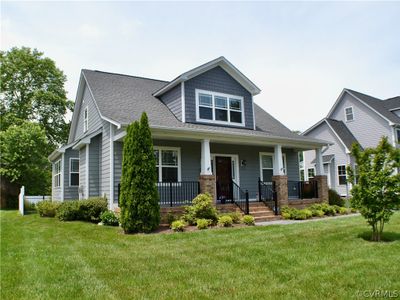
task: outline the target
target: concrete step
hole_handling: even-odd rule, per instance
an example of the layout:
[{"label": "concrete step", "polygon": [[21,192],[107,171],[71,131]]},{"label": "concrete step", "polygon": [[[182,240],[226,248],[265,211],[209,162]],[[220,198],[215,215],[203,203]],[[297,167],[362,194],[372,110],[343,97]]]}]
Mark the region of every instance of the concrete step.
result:
[{"label": "concrete step", "polygon": [[263,212],[250,212],[250,216],[251,215],[255,217],[258,216],[256,217],[261,216],[274,216],[274,213],[271,211],[265,211]]},{"label": "concrete step", "polygon": [[269,216],[259,217],[255,217],[255,222],[263,222],[272,221],[279,220],[282,218],[279,216],[275,216],[275,215],[273,216]]}]

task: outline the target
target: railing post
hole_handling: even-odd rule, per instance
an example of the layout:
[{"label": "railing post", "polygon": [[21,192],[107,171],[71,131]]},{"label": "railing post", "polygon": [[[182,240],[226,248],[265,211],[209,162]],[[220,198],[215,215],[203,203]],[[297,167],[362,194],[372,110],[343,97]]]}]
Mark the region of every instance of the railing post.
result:
[{"label": "railing post", "polygon": [[247,189],[245,193],[246,197],[246,213],[248,216],[249,212],[249,194]]},{"label": "railing post", "polygon": [[277,215],[278,215],[278,200],[277,198],[276,185],[274,180],[272,183],[273,190],[273,194],[274,208],[274,214]]},{"label": "railing post", "polygon": [[259,176],[258,181],[258,187],[259,201],[260,203],[262,201],[261,188],[261,180]]},{"label": "railing post", "polygon": [[173,205],[172,196],[172,182],[169,182],[169,186],[170,196],[170,207],[174,206]]}]

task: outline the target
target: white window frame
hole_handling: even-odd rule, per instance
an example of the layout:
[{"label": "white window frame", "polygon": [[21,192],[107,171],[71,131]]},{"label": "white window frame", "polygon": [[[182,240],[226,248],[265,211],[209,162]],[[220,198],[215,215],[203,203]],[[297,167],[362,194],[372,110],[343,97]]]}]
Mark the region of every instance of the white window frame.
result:
[{"label": "white window frame", "polygon": [[[346,165],[337,165],[337,171],[336,169],[337,173],[338,185],[343,186],[347,185],[347,174]],[[339,172],[339,167],[344,167],[345,169],[345,173],[344,175],[340,175]],[[345,176],[346,178],[346,182],[345,184],[341,184],[340,182],[340,178],[341,176]]]},{"label": "white window frame", "polygon": [[70,158],[69,161],[69,186],[71,187],[75,187],[79,186],[79,181],[77,185],[71,185],[71,174],[78,174],[80,177],[80,171],[77,172],[72,172],[72,162],[73,160],[77,160],[78,161],[79,169],[80,170],[80,159],[78,158]]},{"label": "white window frame", "polygon": [[87,105],[84,111],[84,118],[83,131],[84,133],[88,131],[88,121],[89,117],[88,112],[88,107]]},{"label": "white window frame", "polygon": [[400,128],[395,128],[395,137],[397,141],[397,144],[400,144]]},{"label": "white window frame", "polygon": [[[274,155],[275,157],[274,153],[268,152],[259,152],[259,160],[260,174],[260,178],[263,183],[263,172],[262,161],[262,157],[263,155],[272,156],[272,168],[264,168],[267,169],[274,169],[275,160]],[[287,164],[286,153],[282,153],[283,165],[284,170],[283,171],[284,175],[287,175]]]},{"label": "white window frame", "polygon": [[[231,159],[231,163],[232,181],[236,183],[238,185],[240,185],[239,163],[239,155],[235,154],[227,154],[211,153],[211,159],[213,175],[217,176],[216,175],[216,161],[215,157],[230,157]],[[232,169],[232,164],[234,164],[234,166]]]},{"label": "white window frame", "polygon": [[[204,90],[199,89],[195,89],[196,107],[196,121],[200,122],[225,125],[230,125],[244,127],[245,125],[244,101],[244,97],[236,95],[227,94]],[[200,119],[200,111],[199,94],[207,94],[212,96],[212,102],[210,107],[208,107],[212,109],[212,120],[204,119]],[[241,123],[231,122],[230,119],[230,98],[240,100],[241,104],[241,111],[242,121]],[[218,96],[227,98],[227,109],[215,107],[215,97]],[[221,109],[227,111],[227,117],[228,121],[215,120],[215,109]],[[240,112],[237,110],[231,110],[235,112]]]},{"label": "white window frame", "polygon": [[[308,181],[311,179],[309,178],[314,179],[316,175],[316,168],[314,167],[310,167],[312,168],[307,168],[307,173],[306,171],[307,175],[307,181]],[[314,176],[312,177],[309,176],[309,170],[313,170],[314,172]]]},{"label": "white window frame", "polygon": [[[54,181],[54,187],[57,188],[61,187],[61,175],[62,173],[61,158],[54,163],[54,177],[53,175]],[[59,165],[59,170],[57,170],[57,165]],[[58,172],[58,173],[55,172],[59,171]],[[59,180],[56,179],[59,178]]]},{"label": "white window frame", "polygon": [[[347,106],[349,107],[345,107],[344,110],[345,118],[346,122],[351,122],[355,120],[354,111],[353,106]],[[352,119],[350,120],[349,121],[348,116],[346,110],[348,109],[352,109],[351,110]]]},{"label": "white window frame", "polygon": [[[155,146],[154,145],[153,150],[159,151],[159,161],[155,163],[158,168],[159,181],[157,182],[163,182],[162,179],[162,167],[163,169],[162,161],[162,157],[161,152],[164,150],[177,151],[178,155],[178,167],[177,165],[178,173],[178,182],[182,181],[181,180],[181,148],[179,147],[171,147],[159,146]],[[164,166],[167,167],[175,167],[173,166]]]}]

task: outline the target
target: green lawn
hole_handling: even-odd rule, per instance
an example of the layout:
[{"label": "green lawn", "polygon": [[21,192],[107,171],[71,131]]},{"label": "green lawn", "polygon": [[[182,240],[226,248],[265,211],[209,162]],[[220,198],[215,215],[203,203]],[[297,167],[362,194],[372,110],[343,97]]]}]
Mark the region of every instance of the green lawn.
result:
[{"label": "green lawn", "polygon": [[270,298],[307,299],[335,298],[340,299],[357,297],[357,291],[372,290],[400,290],[400,213],[396,214],[386,228],[387,236],[393,242],[372,243],[360,237],[369,230],[361,217],[356,217],[282,226],[252,227],[211,230],[187,233],[139,235],[123,235],[120,229],[79,222],[62,223],[55,219],[40,218],[35,214],[22,217],[15,211],[1,211],[1,299],[134,299],[138,298],[169,299],[245,298],[250,299]]}]

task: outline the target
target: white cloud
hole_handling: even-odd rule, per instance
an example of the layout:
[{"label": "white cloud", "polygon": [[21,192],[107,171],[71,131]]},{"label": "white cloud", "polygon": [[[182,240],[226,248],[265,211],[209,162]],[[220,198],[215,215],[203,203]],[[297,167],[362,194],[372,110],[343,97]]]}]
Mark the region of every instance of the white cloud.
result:
[{"label": "white cloud", "polygon": [[104,31],[100,29],[96,26],[92,24],[83,24],[79,27],[78,31],[80,35],[82,38],[97,39],[104,37]]}]

